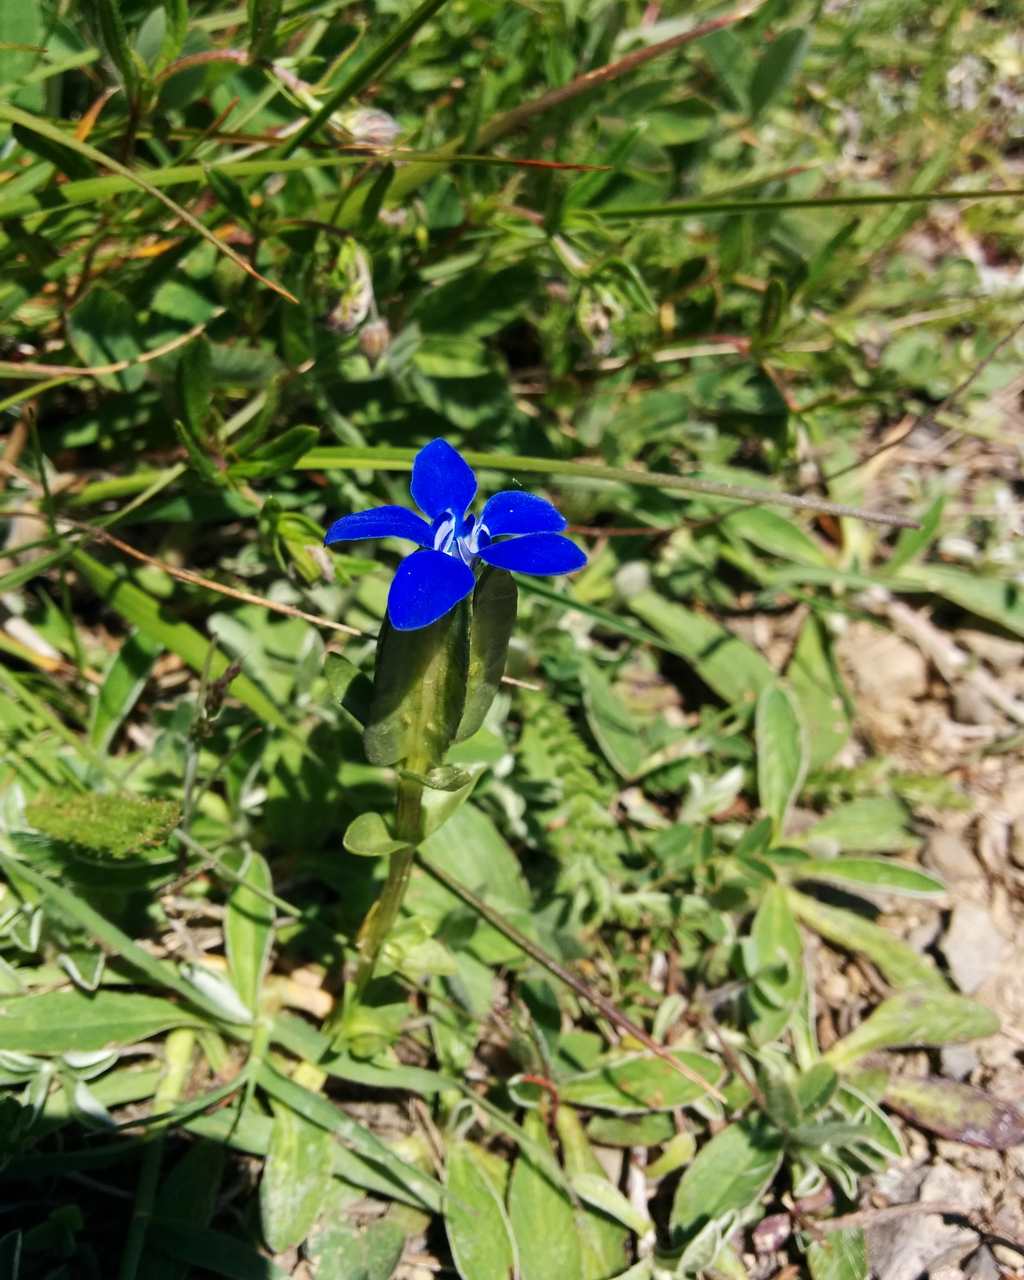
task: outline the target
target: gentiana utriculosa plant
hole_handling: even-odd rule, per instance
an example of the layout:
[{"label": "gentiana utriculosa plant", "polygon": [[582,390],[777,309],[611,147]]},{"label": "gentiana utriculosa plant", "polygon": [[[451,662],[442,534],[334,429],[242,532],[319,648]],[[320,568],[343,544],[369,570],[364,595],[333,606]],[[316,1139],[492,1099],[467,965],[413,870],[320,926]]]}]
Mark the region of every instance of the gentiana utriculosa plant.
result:
[{"label": "gentiana utriculosa plant", "polygon": [[346,1008],[357,1004],[372,976],[381,950],[400,909],[416,848],[424,837],[423,790],[436,775],[451,744],[466,739],[480,727],[500,683],[516,612],[517,594],[512,572],[551,576],[574,572],[586,565],[587,555],[563,533],[567,520],[546,499],[515,489],[492,494],[477,516],[468,511],[478,491],[475,474],[460,454],[445,441],[437,438],[422,448],[414,460],[409,490],[426,519],[403,506],[387,505],[341,517],[326,531],[326,544],[376,538],[402,538],[419,547],[399,564],[390,588],[385,622],[379,637],[371,705],[363,737],[370,763],[397,767],[399,778],[388,875],[383,891],[362,925],[356,943],[359,960],[354,981],[346,992]]}]

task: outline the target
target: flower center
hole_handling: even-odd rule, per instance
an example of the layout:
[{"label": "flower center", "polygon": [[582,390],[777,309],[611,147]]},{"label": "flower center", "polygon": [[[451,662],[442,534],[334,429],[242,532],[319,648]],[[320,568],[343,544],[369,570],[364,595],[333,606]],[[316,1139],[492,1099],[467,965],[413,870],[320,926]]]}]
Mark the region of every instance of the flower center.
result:
[{"label": "flower center", "polygon": [[435,520],[433,531],[433,549],[460,559],[466,564],[471,566],[478,554],[478,542],[481,529],[475,526],[475,517],[471,514],[462,518],[450,511]]}]

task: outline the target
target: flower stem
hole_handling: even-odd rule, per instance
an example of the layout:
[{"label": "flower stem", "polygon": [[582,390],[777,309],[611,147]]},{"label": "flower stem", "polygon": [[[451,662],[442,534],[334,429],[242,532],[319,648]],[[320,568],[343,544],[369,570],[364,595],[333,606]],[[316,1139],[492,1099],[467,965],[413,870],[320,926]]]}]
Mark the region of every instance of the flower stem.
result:
[{"label": "flower stem", "polygon": [[380,952],[396,920],[409,880],[416,849],[422,838],[422,784],[416,777],[404,776],[399,779],[396,807],[395,830],[397,838],[408,842],[407,846],[390,855],[388,875],[382,892],[361,926],[356,942],[359,961],[348,1004],[352,1008],[361,1002],[366,987],[372,978]]}]

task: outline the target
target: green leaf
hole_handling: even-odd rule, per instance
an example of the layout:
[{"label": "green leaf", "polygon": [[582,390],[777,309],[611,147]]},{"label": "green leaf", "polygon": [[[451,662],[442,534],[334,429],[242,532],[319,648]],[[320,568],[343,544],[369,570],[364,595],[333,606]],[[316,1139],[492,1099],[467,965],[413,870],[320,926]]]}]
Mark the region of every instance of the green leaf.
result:
[{"label": "green leaf", "polygon": [[823,768],[848,741],[851,731],[848,695],[832,655],[826,631],[820,619],[811,613],[804,623],[786,673],[787,683],[799,706],[801,720],[807,731],[808,745],[808,770],[813,773]]},{"label": "green leaf", "polygon": [[282,10],[282,0],[247,0],[249,36],[249,53],[253,60],[258,60],[272,55],[274,42]]},{"label": "green leaf", "polygon": [[375,1220],[359,1223],[348,1218],[345,1211],[351,1205],[352,1195],[350,1188],[336,1184],[334,1194],[328,1200],[319,1222],[307,1239],[303,1251],[313,1265],[313,1273],[317,1280],[390,1280],[399,1264],[406,1242],[406,1234],[390,1212]]},{"label": "green leaf", "polygon": [[1024,589],[1008,575],[1004,578],[989,577],[942,565],[926,564],[906,567],[892,579],[895,590],[926,591],[939,596],[980,617],[996,623],[1019,636],[1024,637]]},{"label": "green leaf", "polygon": [[212,359],[210,345],[205,336],[201,336],[186,346],[178,363],[176,380],[178,397],[185,423],[195,438],[201,440],[205,437],[213,408],[213,390]]},{"label": "green leaf", "polygon": [[133,97],[138,88],[139,68],[129,42],[119,0],[88,0],[87,6],[96,25],[105,52],[120,74],[129,97]]},{"label": "green leaf", "polygon": [[809,33],[806,28],[800,27],[783,32],[770,43],[761,57],[753,74],[750,90],[751,115],[756,118],[771,102],[782,94],[794,77],[805,55],[810,43]]},{"label": "green leaf", "polygon": [[324,660],[324,671],[333,700],[343,712],[349,725],[361,733],[369,716],[370,701],[372,697],[372,682],[362,671],[340,653],[328,652]]},{"label": "green leaf", "polygon": [[240,998],[251,1012],[258,1012],[260,995],[274,936],[275,909],[265,896],[273,890],[272,875],[267,861],[255,850],[246,850],[236,872],[244,883],[236,884],[228,896],[224,926],[224,935],[230,975]]},{"label": "green leaf", "polygon": [[0,85],[8,86],[6,92],[10,93],[10,86],[17,86],[12,99],[19,106],[28,110],[43,110],[45,105],[45,84],[25,84],[25,77],[41,59],[38,50],[46,44],[45,12],[41,4],[2,4],[0,8]]},{"label": "green leaf", "polygon": [[94,791],[82,793],[40,791],[25,807],[25,816],[34,827],[55,840],[90,850],[101,857],[127,861],[148,860],[154,856],[147,851],[162,846],[180,819],[181,809],[176,801],[124,793]]},{"label": "green leaf", "polygon": [[675,1192],[670,1220],[674,1237],[690,1238],[710,1223],[726,1217],[735,1218],[756,1203],[774,1176],[782,1157],[782,1136],[741,1120],[729,1125],[714,1136],[701,1148],[693,1162],[684,1172]]},{"label": "green leaf", "polygon": [[[583,1280],[581,1252],[572,1203],[563,1188],[554,1184],[547,1173],[524,1152],[520,1153],[512,1172],[508,1195],[508,1214],[519,1257],[521,1280],[548,1280],[553,1275],[569,1280]],[[554,1159],[554,1154],[544,1121],[538,1112],[532,1111],[523,1118],[524,1132]]]},{"label": "green leaf", "polygon": [[747,953],[753,969],[747,1000],[751,1011],[750,1032],[754,1045],[764,1045],[777,1038],[788,1024],[802,995],[804,986],[803,949],[799,931],[784,890],[780,885],[771,885],[766,891],[754,919]]},{"label": "green leaf", "polygon": [[602,671],[592,661],[584,661],[580,670],[584,703],[588,723],[595,739],[612,768],[627,781],[637,777],[648,754],[639,728],[629,710],[615,693]]},{"label": "green leaf", "polygon": [[454,741],[461,742],[467,739],[481,727],[500,685],[505,669],[508,646],[516,621],[518,593],[515,581],[510,573],[487,566],[475,587],[472,601],[465,706]]},{"label": "green leaf", "polygon": [[[676,1071],[664,1059],[648,1053],[632,1053],[612,1059],[600,1067],[569,1077],[558,1084],[561,1102],[624,1114],[669,1110],[691,1104],[707,1095],[699,1084]],[[721,1079],[722,1067],[712,1059],[694,1052],[674,1050],[671,1054],[699,1078],[714,1084]]]},{"label": "green leaf", "polygon": [[204,1025],[192,1012],[163,998],[101,989],[92,995],[76,989],[0,999],[0,1050],[41,1054],[60,1054],[71,1051],[91,1052],[112,1046],[130,1045],[149,1039],[171,1027],[199,1027]]},{"label": "green leaf", "polygon": [[819,543],[791,519],[764,507],[748,506],[729,511],[720,522],[724,531],[742,538],[760,550],[765,551],[787,562],[825,568],[829,562]]},{"label": "green leaf", "polygon": [[284,432],[278,437],[260,446],[247,454],[243,460],[231,464],[228,470],[229,477],[241,479],[267,479],[292,470],[296,462],[315,445],[319,436],[319,429],[312,426],[295,426]]},{"label": "green leaf", "polygon": [[99,752],[106,752],[118,730],[133,708],[146,684],[156,660],[162,651],[162,645],[142,632],[134,631],[121,645],[109,667],[92,707],[89,730],[90,741]]},{"label": "green leaf", "polygon": [[989,1094],[982,1089],[937,1077],[894,1077],[887,1083],[884,1101],[886,1105],[916,1125],[949,1140],[1004,1151],[1024,1142],[1024,1116],[1018,1108]]},{"label": "green leaf", "polygon": [[358,815],[350,823],[343,836],[343,845],[352,854],[363,857],[374,857],[387,856],[407,847],[407,842],[396,839],[392,834],[383,816],[376,812],[368,811]]},{"label": "green leaf", "polygon": [[999,1018],[995,1012],[972,1000],[949,992],[927,991],[908,991],[894,995],[879,1005],[866,1021],[832,1047],[824,1057],[839,1071],[847,1069],[868,1054],[880,1049],[911,1045],[938,1046],[992,1035],[999,1030]]},{"label": "green leaf", "polygon": [[334,1142],[330,1133],[293,1112],[288,1106],[276,1105],[269,1148],[260,1184],[260,1209],[264,1238],[274,1252],[279,1253],[301,1244],[306,1238],[318,1217],[330,1188]]},{"label": "green leaf", "polygon": [[[207,657],[211,647],[208,641],[187,623],[167,620],[165,606],[137,587],[125,577],[95,559],[85,551],[78,549],[72,553],[71,560],[101,598],[154,642],[175,653],[198,673],[206,669]],[[230,692],[264,721],[291,734],[291,726],[278,709],[246,675],[238,675],[229,686]],[[208,669],[211,679],[218,679],[228,667],[228,659],[215,651]]]},{"label": "green leaf", "polygon": [[929,957],[920,953],[891,932],[850,911],[828,905],[808,896],[791,892],[788,899],[796,915],[806,924],[831,942],[847,950],[862,952],[876,965],[890,985],[897,988],[929,987],[942,991],[948,990],[948,984]]},{"label": "green leaf", "polygon": [[820,1239],[809,1243],[806,1255],[812,1280],[868,1280],[869,1274],[866,1239],[862,1229],[843,1229],[829,1232]]},{"label": "green leaf", "polygon": [[515,1243],[507,1214],[482,1160],[471,1143],[457,1139],[448,1143],[446,1167],[445,1226],[454,1262],[461,1280],[509,1280],[519,1274]]},{"label": "green leaf", "polygon": [[932,503],[923,517],[919,528],[902,530],[896,544],[884,567],[884,574],[897,574],[926,551],[938,535],[946,499],[946,494],[940,494]]},{"label": "green leaf", "polygon": [[944,893],[946,887],[934,877],[900,861],[849,857],[839,857],[832,859],[815,860],[799,864],[794,870],[794,880],[813,880],[842,885],[853,885],[865,888],[873,888],[906,896],[921,897]]},{"label": "green leaf", "polygon": [[[207,1228],[215,1210],[226,1158],[226,1149],[219,1144],[199,1139],[192,1143],[162,1181],[154,1204],[154,1217],[164,1222],[177,1221],[184,1230],[195,1226]],[[140,1271],[146,1280],[187,1280],[188,1264],[150,1249],[144,1258]]]},{"label": "green leaf", "polygon": [[[135,308],[121,293],[105,285],[99,284],[93,286],[82,300],[67,313],[67,339],[82,363],[91,367],[112,365],[123,361],[135,361],[142,353]],[[99,374],[96,378],[102,386],[115,390],[136,391],[146,382],[145,366],[134,365],[118,372]]]},{"label": "green leaf", "polygon": [[424,761],[427,768],[439,763],[458,731],[465,704],[468,659],[467,608],[464,602],[431,626],[413,631],[398,631],[385,621],[379,637],[373,696],[364,738],[367,759],[377,765],[392,765],[402,760]]},{"label": "green leaf", "polygon": [[[604,1280],[619,1273],[626,1264],[628,1232],[605,1213],[594,1209],[584,1201],[576,1209],[575,1228],[579,1236],[583,1280]],[[603,1168],[593,1150],[576,1111],[569,1107],[559,1107],[554,1117],[566,1172],[571,1180],[584,1174],[594,1177],[605,1177]]]},{"label": "green leaf", "polygon": [[205,1273],[231,1280],[288,1280],[289,1273],[248,1244],[224,1232],[192,1224],[183,1232],[180,1222],[165,1223],[155,1220],[149,1229],[154,1241],[169,1257],[191,1265],[192,1274]]},{"label": "green leaf", "polygon": [[673,644],[675,651],[688,659],[704,682],[726,702],[753,703],[760,691],[775,681],[775,675],[768,663],[756,652],[716,622],[665,599],[653,591],[642,591],[627,600],[630,610]]},{"label": "green leaf", "polygon": [[853,800],[836,807],[830,814],[799,835],[799,843],[804,844],[813,841],[833,841],[839,849],[860,852],[889,852],[913,847],[920,841],[907,830],[908,810],[902,802],[892,796],[870,796]]},{"label": "green leaf", "polygon": [[758,786],[761,805],[772,820],[776,837],[781,835],[789,809],[797,798],[807,770],[804,730],[790,696],[780,685],[768,685],[762,689],[757,702],[755,724]]}]

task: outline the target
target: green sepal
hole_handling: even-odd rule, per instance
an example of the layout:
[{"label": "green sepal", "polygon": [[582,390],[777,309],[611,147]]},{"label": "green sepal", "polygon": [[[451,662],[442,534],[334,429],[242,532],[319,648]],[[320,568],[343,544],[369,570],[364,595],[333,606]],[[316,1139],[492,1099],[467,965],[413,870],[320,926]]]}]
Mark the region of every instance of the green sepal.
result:
[{"label": "green sepal", "polygon": [[469,603],[465,600],[431,626],[412,631],[398,631],[386,620],[379,635],[373,694],[364,735],[364,745],[368,761],[378,765],[393,765],[401,761],[415,761],[414,771],[425,771],[441,763],[462,722],[466,698],[469,661]]},{"label": "green sepal", "polygon": [[518,591],[512,575],[506,571],[487,566],[474,589],[469,640],[468,676],[464,711],[454,740],[461,743],[480,728],[498,690],[505,668],[509,642],[516,620]]}]

